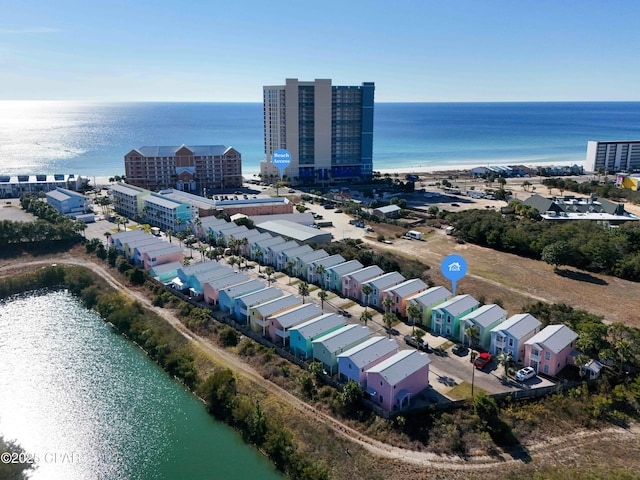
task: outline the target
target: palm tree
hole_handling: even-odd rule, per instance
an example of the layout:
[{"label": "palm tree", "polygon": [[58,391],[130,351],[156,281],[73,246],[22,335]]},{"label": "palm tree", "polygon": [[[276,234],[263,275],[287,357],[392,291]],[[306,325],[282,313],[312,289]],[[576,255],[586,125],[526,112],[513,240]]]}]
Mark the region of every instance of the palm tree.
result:
[{"label": "palm tree", "polygon": [[166,231],[166,235],[169,239],[170,243],[172,243],[172,239],[173,233],[174,233],[172,229],[167,229]]},{"label": "palm tree", "polygon": [[285,270],[286,270],[289,277],[289,285],[291,285],[291,278],[292,270],[295,264],[295,262],[291,260],[288,260],[285,265]]},{"label": "palm tree", "polygon": [[207,251],[207,246],[200,244],[198,247],[199,252],[201,253],[202,261],[204,261],[205,252]]},{"label": "palm tree", "polygon": [[480,332],[477,326],[473,325],[464,330],[464,336],[469,340],[469,346],[473,349],[477,348],[479,341],[480,336]]},{"label": "palm tree", "polygon": [[412,336],[415,335],[415,325],[416,319],[420,317],[420,309],[415,303],[411,302],[410,302],[406,309],[407,315],[412,324]]},{"label": "palm tree", "polygon": [[268,283],[270,287],[270,285],[273,277],[271,276],[275,273],[275,269],[271,266],[267,266],[265,269],[265,273],[267,276]]},{"label": "palm tree", "polygon": [[327,299],[328,295],[327,292],[324,290],[320,290],[317,294],[321,301],[321,308],[323,312],[324,301]]},{"label": "palm tree", "polygon": [[177,217],[175,220],[176,229],[178,230],[182,230],[181,229],[180,227],[184,224],[184,220],[180,217]]},{"label": "palm tree", "polygon": [[498,364],[503,366],[505,379],[508,375],[508,367],[512,360],[512,356],[510,352],[508,352],[502,351],[501,353],[497,355],[496,360]]},{"label": "palm tree", "polygon": [[383,315],[383,321],[387,328],[389,339],[391,336],[391,329],[393,325],[398,321],[397,317],[395,313],[388,312]]},{"label": "palm tree", "polygon": [[232,256],[227,259],[228,263],[233,269],[233,267],[237,262],[237,260],[235,256]]},{"label": "palm tree", "polygon": [[318,282],[321,286],[324,286],[324,273],[326,272],[326,268],[321,264],[320,264],[316,266],[315,271],[315,275],[319,277]]},{"label": "palm tree", "polygon": [[367,322],[371,320],[373,316],[372,313],[366,309],[361,313],[360,320],[360,321],[364,323],[365,327],[367,324]]},{"label": "palm tree", "polygon": [[382,306],[384,307],[387,312],[387,313],[391,313],[391,308],[393,305],[393,299],[389,296],[387,296],[382,302]]},{"label": "palm tree", "polygon": [[298,293],[302,296],[303,304],[305,303],[305,297],[309,295],[309,286],[307,282],[301,282],[298,286]]},{"label": "palm tree", "polygon": [[475,373],[476,368],[475,367],[474,362],[478,355],[478,353],[472,350],[470,354],[471,363],[472,367],[472,378],[471,395],[473,399],[474,393]]},{"label": "palm tree", "polygon": [[258,264],[258,272],[261,273],[261,262],[262,248],[258,246],[256,246],[253,251],[254,257],[254,261],[255,259]]},{"label": "palm tree", "polygon": [[369,296],[373,291],[373,289],[370,285],[366,284],[361,287],[361,292],[365,297],[365,310],[367,310],[369,302]]}]

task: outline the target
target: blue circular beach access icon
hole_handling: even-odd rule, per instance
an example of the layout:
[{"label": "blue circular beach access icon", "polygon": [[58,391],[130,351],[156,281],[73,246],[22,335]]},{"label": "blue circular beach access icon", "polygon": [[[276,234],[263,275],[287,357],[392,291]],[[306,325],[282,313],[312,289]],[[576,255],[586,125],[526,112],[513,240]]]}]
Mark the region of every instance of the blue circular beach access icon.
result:
[{"label": "blue circular beach access icon", "polygon": [[272,163],[278,167],[282,176],[285,168],[290,164],[291,160],[291,156],[290,152],[284,149],[280,149],[273,152],[272,157]]},{"label": "blue circular beach access icon", "polygon": [[464,277],[467,271],[467,264],[465,260],[462,256],[455,254],[450,254],[442,262],[441,267],[441,271],[444,277],[452,281],[452,287],[454,295],[456,290],[456,282]]}]

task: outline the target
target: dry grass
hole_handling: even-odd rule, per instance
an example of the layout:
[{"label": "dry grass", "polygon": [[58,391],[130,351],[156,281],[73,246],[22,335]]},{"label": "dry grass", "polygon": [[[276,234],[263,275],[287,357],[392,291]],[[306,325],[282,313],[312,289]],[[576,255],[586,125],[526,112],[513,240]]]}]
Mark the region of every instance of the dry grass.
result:
[{"label": "dry grass", "polygon": [[[471,394],[472,387],[471,383],[464,381],[452,388],[446,395],[455,400],[460,400],[472,398],[472,392]],[[473,389],[473,394],[476,395],[483,393],[486,395],[490,394],[487,391],[475,385]]]}]

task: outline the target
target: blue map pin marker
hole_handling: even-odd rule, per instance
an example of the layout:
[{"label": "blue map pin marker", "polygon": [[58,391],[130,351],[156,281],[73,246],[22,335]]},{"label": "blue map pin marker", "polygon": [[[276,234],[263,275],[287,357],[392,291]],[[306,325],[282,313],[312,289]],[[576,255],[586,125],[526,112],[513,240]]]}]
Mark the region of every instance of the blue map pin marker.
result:
[{"label": "blue map pin marker", "polygon": [[467,271],[467,264],[464,258],[456,254],[450,254],[442,262],[441,267],[441,271],[444,277],[452,281],[452,289],[454,296],[456,293],[456,282],[464,277]]}]

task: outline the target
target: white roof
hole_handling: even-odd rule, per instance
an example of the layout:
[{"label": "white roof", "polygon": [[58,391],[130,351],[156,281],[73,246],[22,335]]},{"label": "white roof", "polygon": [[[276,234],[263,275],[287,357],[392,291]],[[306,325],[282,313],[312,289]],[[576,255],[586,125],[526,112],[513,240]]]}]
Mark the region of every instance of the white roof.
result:
[{"label": "white roof", "polygon": [[150,271],[151,274],[159,275],[170,272],[176,270],[182,266],[182,263],[176,261],[170,262],[165,264],[157,265],[151,268]]},{"label": "white roof", "polygon": [[384,206],[375,208],[374,210],[376,210],[382,213],[390,213],[398,211],[401,209],[398,205],[387,205],[389,206]]},{"label": "white roof", "polygon": [[381,336],[375,336],[338,355],[338,358],[346,357],[360,369],[364,368],[380,358],[392,352],[396,352],[399,348],[398,344],[395,340],[386,338]]},{"label": "white roof", "polygon": [[183,276],[187,276],[192,275],[203,272],[210,271],[219,267],[221,264],[214,260],[210,260],[182,267],[178,270],[178,274],[182,274]]},{"label": "white roof", "polygon": [[569,345],[578,338],[578,334],[574,332],[568,327],[564,325],[549,325],[539,332],[527,341],[524,343],[529,345],[538,344],[543,346],[555,354],[558,353]]},{"label": "white roof", "polygon": [[270,318],[276,320],[282,327],[286,329],[298,324],[300,324],[312,318],[322,316],[322,311],[321,307],[311,303],[300,305],[292,309],[282,313],[277,313],[270,316]]},{"label": "white roof", "polygon": [[528,312],[511,316],[510,318],[493,328],[491,332],[508,332],[508,334],[517,339],[520,339],[532,332],[541,326],[541,322]]},{"label": "white roof", "polygon": [[182,252],[182,249],[180,247],[173,245],[169,245],[164,242],[166,246],[160,245],[159,244],[157,248],[145,250],[140,251],[143,254],[145,254],[150,257],[154,256],[163,255],[167,255],[173,253]]},{"label": "white roof", "polygon": [[341,325],[344,327],[345,323],[344,317],[338,315],[334,313],[328,313],[307,321],[296,326],[294,328],[304,339],[313,339],[326,332]]},{"label": "white roof", "polygon": [[384,291],[389,293],[393,293],[403,298],[416,292],[419,290],[428,288],[428,286],[425,282],[420,279],[410,279],[396,285],[388,288]]},{"label": "white roof", "polygon": [[370,329],[367,327],[354,324],[350,324],[321,337],[313,341],[312,344],[321,343],[329,353],[333,353],[338,351],[345,347],[368,337],[371,333]]},{"label": "white roof", "polygon": [[469,321],[470,319],[474,323],[484,328],[488,327],[500,318],[505,318],[507,313],[506,311],[496,304],[488,304],[480,307],[461,318],[461,321],[465,320]]},{"label": "white roof", "polygon": [[256,228],[271,231],[299,241],[311,241],[318,237],[324,237],[331,234],[297,223],[285,220],[272,220],[256,224]]},{"label": "white roof", "polygon": [[431,359],[425,353],[412,349],[408,350],[402,350],[391,357],[374,366],[367,370],[369,373],[378,373],[391,385],[395,385],[410,375],[422,368],[431,363]]},{"label": "white roof", "polygon": [[141,188],[130,185],[118,182],[110,186],[110,192],[116,192],[131,196],[136,196],[142,193],[146,193],[148,194],[151,192]]},{"label": "white roof", "polygon": [[449,290],[442,286],[436,286],[430,288],[425,291],[421,292],[408,298],[409,301],[413,301],[421,304],[426,307],[429,307],[433,305],[444,301],[452,296],[452,294]]}]

